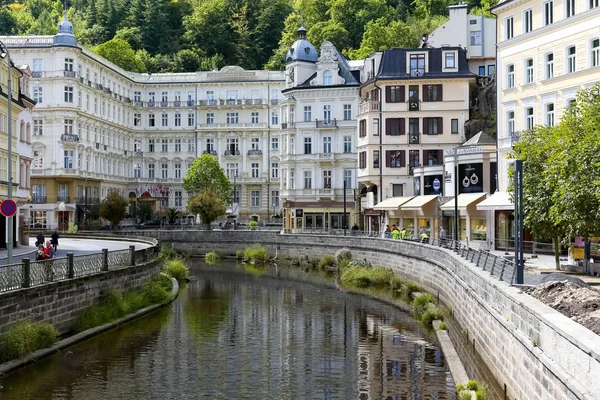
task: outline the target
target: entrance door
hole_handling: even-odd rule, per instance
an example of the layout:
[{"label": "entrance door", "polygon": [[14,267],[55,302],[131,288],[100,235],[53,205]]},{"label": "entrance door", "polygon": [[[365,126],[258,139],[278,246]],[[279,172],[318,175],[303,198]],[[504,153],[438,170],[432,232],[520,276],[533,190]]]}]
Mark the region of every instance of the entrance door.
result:
[{"label": "entrance door", "polygon": [[67,231],[69,227],[69,212],[67,211],[58,211],[58,229],[63,231]]}]

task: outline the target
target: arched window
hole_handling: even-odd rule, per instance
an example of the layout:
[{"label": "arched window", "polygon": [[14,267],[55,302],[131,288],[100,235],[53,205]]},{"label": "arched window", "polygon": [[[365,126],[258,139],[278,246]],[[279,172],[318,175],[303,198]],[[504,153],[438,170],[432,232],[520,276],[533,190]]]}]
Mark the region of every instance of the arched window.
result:
[{"label": "arched window", "polygon": [[323,85],[332,85],[332,74],[330,70],[326,70],[323,74]]}]

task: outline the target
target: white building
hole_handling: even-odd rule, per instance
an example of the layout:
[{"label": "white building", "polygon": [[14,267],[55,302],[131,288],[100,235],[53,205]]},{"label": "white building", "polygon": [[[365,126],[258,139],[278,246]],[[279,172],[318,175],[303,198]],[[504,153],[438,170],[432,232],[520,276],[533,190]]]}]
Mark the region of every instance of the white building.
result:
[{"label": "white building", "polygon": [[239,67],[226,67],[219,71],[163,74],[140,74],[126,71],[78,44],[69,21],[64,18],[56,36],[0,37],[9,47],[16,63],[32,65],[31,93],[37,105],[31,117],[33,126],[33,150],[31,227],[67,229],[69,222],[81,222],[98,211],[96,206],[111,188],[116,188],[131,201],[130,213],[143,202],[148,202],[155,212],[168,207],[186,211],[187,197],[182,188],[182,180],[196,157],[204,153],[215,155],[231,179],[236,181],[235,202],[239,204],[239,217],[263,219],[279,210],[279,173],[273,173],[272,157],[278,157],[279,148],[278,135],[272,134],[279,129],[279,97],[284,84],[284,72],[260,71],[246,71]]},{"label": "white building", "polygon": [[[281,104],[282,128],[280,135],[281,148],[281,193],[285,214],[285,227],[295,229],[332,229],[350,227],[355,221],[355,200],[357,154],[356,149],[357,127],[356,114],[358,110],[360,71],[350,67],[349,63],[330,42],[323,42],[319,56],[314,46],[306,40],[306,31],[300,27],[298,40],[291,46],[286,55],[286,84]],[[344,188],[346,188],[346,200],[344,204]],[[344,207],[347,213],[344,219]]]}]

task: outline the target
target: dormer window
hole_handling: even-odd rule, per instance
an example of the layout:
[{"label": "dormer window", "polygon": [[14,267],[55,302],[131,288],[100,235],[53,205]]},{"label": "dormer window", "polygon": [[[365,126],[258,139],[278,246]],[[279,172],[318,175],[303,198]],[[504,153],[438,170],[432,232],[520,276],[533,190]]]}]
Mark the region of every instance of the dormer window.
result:
[{"label": "dormer window", "polygon": [[452,52],[448,52],[450,53],[445,53],[445,68],[456,68],[456,53]]},{"label": "dormer window", "polygon": [[425,72],[425,54],[410,54],[410,77],[422,77]]},{"label": "dormer window", "polygon": [[332,73],[330,70],[326,70],[323,74],[323,85],[327,86],[328,85],[332,85]]}]

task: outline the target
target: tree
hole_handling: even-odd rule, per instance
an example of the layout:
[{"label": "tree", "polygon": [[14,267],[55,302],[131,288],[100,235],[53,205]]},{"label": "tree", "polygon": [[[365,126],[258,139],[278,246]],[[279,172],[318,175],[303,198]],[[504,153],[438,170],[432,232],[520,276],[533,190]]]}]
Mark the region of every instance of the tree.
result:
[{"label": "tree", "polygon": [[110,190],[106,198],[102,202],[100,206],[100,217],[107,220],[111,222],[113,226],[117,225],[125,218],[126,212],[126,208],[128,204],[127,200],[115,190]]},{"label": "tree", "polygon": [[221,195],[216,190],[206,189],[195,196],[188,202],[188,210],[192,213],[199,214],[203,223],[207,224],[207,229],[211,230],[211,223],[220,216],[224,215],[226,212],[228,202],[224,201]]},{"label": "tree", "polygon": [[228,178],[219,164],[218,159],[208,154],[204,154],[196,159],[192,165],[184,178],[183,187],[192,197],[205,191],[214,191],[218,197],[225,205],[231,203],[232,186]]},{"label": "tree", "polygon": [[348,32],[341,23],[330,20],[328,21],[320,22],[312,26],[308,33],[307,39],[317,47],[319,47],[323,42],[328,41],[332,42],[333,45],[340,49],[347,48],[349,41],[349,36]]},{"label": "tree", "polygon": [[181,215],[181,214],[177,209],[173,208],[169,208],[167,211],[167,217],[168,221],[170,224],[174,224],[176,221]]},{"label": "tree", "polygon": [[139,56],[134,52],[129,43],[122,39],[118,38],[114,38],[106,42],[91,49],[94,50],[93,51],[124,69],[128,71],[139,72],[146,72],[146,67]]}]

